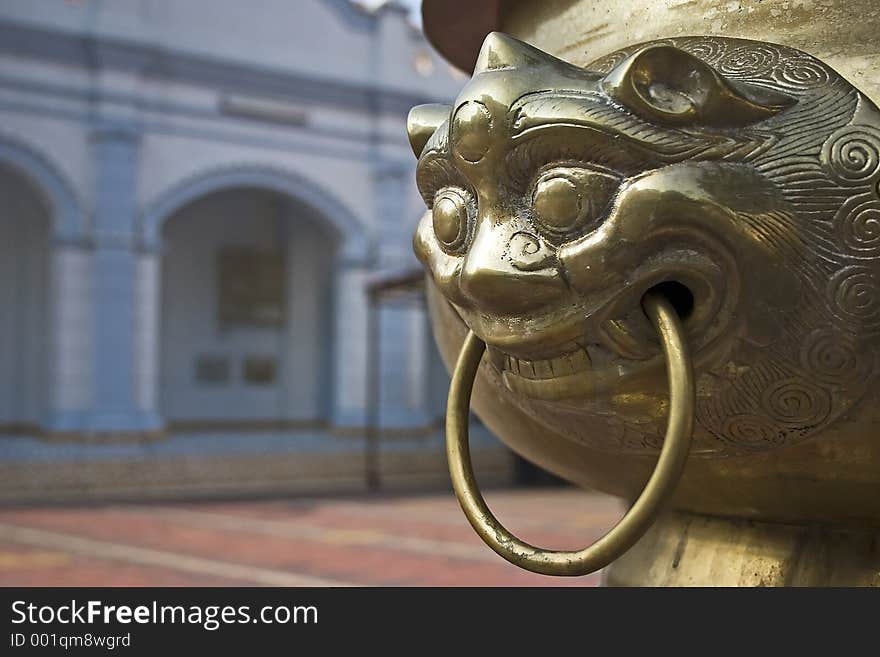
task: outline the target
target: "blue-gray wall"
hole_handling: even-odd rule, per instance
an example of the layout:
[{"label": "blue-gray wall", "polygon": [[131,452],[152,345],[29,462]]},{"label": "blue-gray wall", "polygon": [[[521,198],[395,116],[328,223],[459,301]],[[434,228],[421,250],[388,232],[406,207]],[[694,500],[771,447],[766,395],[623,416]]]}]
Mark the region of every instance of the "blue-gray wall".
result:
[{"label": "blue-gray wall", "polygon": [[[414,163],[404,132],[404,113],[414,103],[448,101],[461,82],[408,22],[404,11],[391,4],[371,14],[343,0],[262,0],[259,10],[234,0],[126,0],[53,3],[8,0],[0,6],[0,258],[12,274],[0,276],[0,371],[12,373],[0,385],[0,429],[19,431],[24,428],[73,436],[144,434],[162,431],[171,420],[317,420],[339,429],[362,427],[366,419],[367,303],[364,286],[374,275],[414,265],[409,238],[423,207],[412,182]],[[255,244],[286,253],[288,312],[282,329],[220,336],[212,325],[215,282],[209,268],[222,244]],[[381,311],[383,423],[403,427],[422,427],[436,420],[436,362],[422,306],[412,305]],[[272,390],[201,391],[192,376],[194,359],[203,351],[227,350],[236,363],[252,351],[274,353],[281,364],[278,383]]]}]

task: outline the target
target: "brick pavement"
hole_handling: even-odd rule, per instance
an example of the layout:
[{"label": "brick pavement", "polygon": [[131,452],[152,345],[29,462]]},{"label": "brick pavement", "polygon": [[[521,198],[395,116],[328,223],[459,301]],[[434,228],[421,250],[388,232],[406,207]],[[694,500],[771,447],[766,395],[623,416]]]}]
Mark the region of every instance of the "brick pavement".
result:
[{"label": "brick pavement", "polygon": [[[325,585],[508,586],[595,585],[599,578],[558,579],[523,572],[494,555],[473,533],[450,492],[426,495],[302,498],[290,500],[83,507],[8,508],[0,510],[0,585],[214,586],[218,585],[321,586]],[[487,490],[486,499],[500,519],[527,541],[554,548],[577,548],[596,539],[620,518],[623,506],[615,499],[569,488]]]}]

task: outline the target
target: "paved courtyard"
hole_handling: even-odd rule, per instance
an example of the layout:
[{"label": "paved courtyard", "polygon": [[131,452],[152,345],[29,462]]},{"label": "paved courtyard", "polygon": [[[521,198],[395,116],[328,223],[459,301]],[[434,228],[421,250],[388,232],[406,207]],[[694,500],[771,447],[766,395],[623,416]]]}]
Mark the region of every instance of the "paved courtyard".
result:
[{"label": "paved courtyard", "polygon": [[[252,585],[283,586],[338,586],[361,585],[396,586],[502,586],[597,585],[598,575],[575,579],[558,579],[522,572],[491,552],[470,529],[450,491],[428,495],[301,498],[289,500],[77,507],[0,508],[0,586],[142,586],[223,586]],[[622,515],[622,505],[615,499],[569,488],[488,490],[485,497],[497,516],[527,541],[559,549],[581,547],[599,537]]]}]

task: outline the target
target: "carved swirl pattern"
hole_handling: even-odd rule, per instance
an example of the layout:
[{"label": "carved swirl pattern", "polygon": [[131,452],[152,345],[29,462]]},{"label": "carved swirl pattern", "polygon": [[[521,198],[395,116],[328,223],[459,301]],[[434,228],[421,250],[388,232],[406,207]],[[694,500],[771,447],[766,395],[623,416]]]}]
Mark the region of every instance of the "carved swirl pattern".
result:
[{"label": "carved swirl pattern", "polygon": [[696,40],[685,40],[680,45],[681,48],[708,63],[714,65],[724,56],[727,51],[727,46],[724,42],[713,39],[698,39]]},{"label": "carved swirl pattern", "polygon": [[832,411],[832,401],[829,392],[800,377],[791,377],[773,382],[764,389],[761,400],[763,410],[775,421],[786,426],[796,428],[812,428],[824,422]]},{"label": "carved swirl pattern", "polygon": [[859,349],[855,340],[850,336],[828,329],[817,329],[808,336],[803,345],[800,357],[802,367],[816,380],[833,385],[849,386],[863,384],[870,374],[872,366],[872,359],[868,357],[869,352]]},{"label": "carved swirl pattern", "polygon": [[851,249],[854,255],[869,257],[880,257],[880,199],[874,194],[851,196],[838,210],[834,219],[834,226],[837,237],[842,244]]},{"label": "carved swirl pattern", "polygon": [[875,270],[860,265],[852,265],[842,269],[833,276],[829,282],[829,292],[837,310],[842,314],[844,319],[856,322],[863,331],[874,332],[880,329],[880,281]]},{"label": "carved swirl pattern", "polygon": [[731,77],[746,78],[755,78],[769,75],[779,62],[780,54],[777,49],[767,44],[755,44],[736,48],[727,53],[718,61],[717,68],[723,74]]},{"label": "carved swirl pattern", "polygon": [[810,89],[824,86],[830,82],[830,77],[827,69],[814,59],[804,56],[787,58],[782,61],[779,67],[774,71],[773,78],[782,87],[796,89]]},{"label": "carved swirl pattern", "polygon": [[845,126],[833,132],[823,145],[821,155],[822,161],[833,177],[842,184],[851,185],[868,184],[880,176],[880,130],[872,126],[858,124]]},{"label": "carved swirl pattern", "polygon": [[724,438],[734,443],[739,447],[751,450],[760,450],[783,444],[785,440],[785,432],[776,424],[762,415],[741,413],[725,417],[721,427],[721,433]]}]

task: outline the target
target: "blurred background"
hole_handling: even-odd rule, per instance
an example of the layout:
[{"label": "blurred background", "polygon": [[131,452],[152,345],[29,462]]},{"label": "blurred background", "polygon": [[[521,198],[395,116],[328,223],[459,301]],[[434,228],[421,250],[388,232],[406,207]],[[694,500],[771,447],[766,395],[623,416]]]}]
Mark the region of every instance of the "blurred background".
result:
[{"label": "blurred background", "polygon": [[[418,1],[357,3],[346,0],[4,0],[0,5],[0,505],[0,584],[459,584],[558,583],[516,571],[478,543],[448,490],[442,426],[448,377],[434,346],[422,294],[422,274],[411,252],[411,234],[424,208],[413,181],[415,162],[404,132],[406,112],[417,103],[450,101],[467,76],[439,58],[419,30]],[[476,468],[506,520],[534,540],[575,548],[600,532],[620,513],[616,503],[567,489],[515,456],[475,421],[472,440]]]}]

